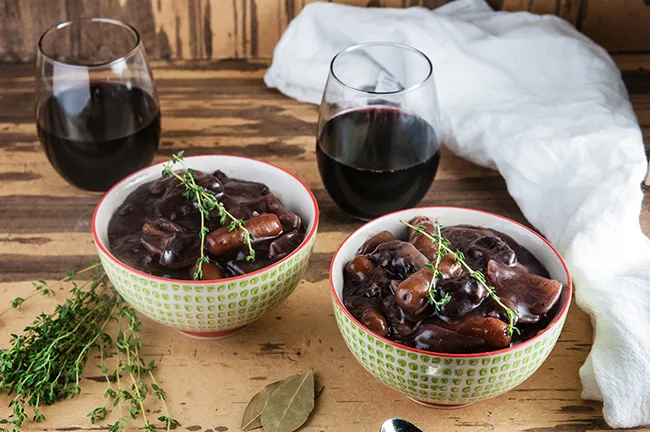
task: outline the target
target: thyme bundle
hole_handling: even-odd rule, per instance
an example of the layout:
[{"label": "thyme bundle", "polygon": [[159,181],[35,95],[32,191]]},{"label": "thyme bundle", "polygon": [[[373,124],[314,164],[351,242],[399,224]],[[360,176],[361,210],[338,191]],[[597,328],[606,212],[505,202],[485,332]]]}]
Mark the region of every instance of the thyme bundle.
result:
[{"label": "thyme bundle", "polygon": [[[28,418],[38,423],[46,419],[40,408],[66,398],[73,398],[81,392],[80,382],[90,354],[99,353],[99,367],[107,384],[104,404],[87,414],[93,424],[106,418],[115,407],[119,410],[119,420],[107,426],[110,432],[116,432],[124,428],[127,420],[142,417],[146,432],[152,432],[156,429],[145,413],[144,402],[150,391],[161,401],[163,414],[156,419],[169,430],[179,424],[169,415],[164,393],[156,381],[153,372],[156,366],[153,361],[146,364],[140,352],[143,346],[140,338],[141,324],[135,312],[112,287],[100,264],[96,262],[82,270],[68,273],[65,278],[51,284],[41,281],[34,283],[34,292],[25,298],[16,298],[11,303],[11,307],[1,312],[0,317],[12,309],[18,308],[26,301],[38,294],[53,295],[55,287],[71,281],[72,287],[66,300],[50,314],[42,313],[19,335],[11,335],[10,346],[0,354],[0,392],[5,390],[13,397],[8,404],[12,411],[8,418],[0,419],[3,432],[18,431]],[[85,282],[73,282],[76,276],[94,271]],[[114,350],[115,362],[113,366],[107,365],[107,355]]]}]

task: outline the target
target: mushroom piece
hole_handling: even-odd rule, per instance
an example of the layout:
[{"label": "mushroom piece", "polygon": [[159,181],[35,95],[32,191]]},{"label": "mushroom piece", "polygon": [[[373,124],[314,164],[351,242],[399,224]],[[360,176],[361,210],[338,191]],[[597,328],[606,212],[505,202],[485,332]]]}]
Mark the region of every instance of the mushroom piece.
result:
[{"label": "mushroom piece", "polygon": [[489,260],[487,268],[487,276],[490,282],[496,289],[497,295],[503,300],[510,301],[517,313],[519,323],[537,323],[542,316],[549,312],[559,299],[562,291],[562,283],[533,274],[527,272],[523,266],[510,267],[494,260]]},{"label": "mushroom piece", "polygon": [[417,326],[412,337],[412,345],[417,349],[437,352],[454,353],[466,353],[475,351],[484,346],[484,340],[481,338],[465,335],[455,331],[438,326],[435,318],[420,322]]},{"label": "mushroom piece", "polygon": [[357,252],[357,255],[363,255],[371,253],[381,244],[396,240],[396,238],[391,232],[387,231],[381,231],[371,237],[363,243]]},{"label": "mushroom piece", "polygon": [[410,275],[425,265],[430,261],[410,243],[398,240],[394,240],[378,245],[370,256],[376,265],[385,269],[397,279],[405,279]]}]

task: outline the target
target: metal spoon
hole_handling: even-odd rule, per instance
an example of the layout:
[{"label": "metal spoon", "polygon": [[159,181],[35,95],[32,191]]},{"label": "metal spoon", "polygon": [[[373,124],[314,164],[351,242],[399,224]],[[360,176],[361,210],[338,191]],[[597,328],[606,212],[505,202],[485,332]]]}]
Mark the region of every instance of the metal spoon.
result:
[{"label": "metal spoon", "polygon": [[423,431],[411,423],[405,420],[397,418],[393,418],[385,421],[380,430],[380,432],[423,432]]}]

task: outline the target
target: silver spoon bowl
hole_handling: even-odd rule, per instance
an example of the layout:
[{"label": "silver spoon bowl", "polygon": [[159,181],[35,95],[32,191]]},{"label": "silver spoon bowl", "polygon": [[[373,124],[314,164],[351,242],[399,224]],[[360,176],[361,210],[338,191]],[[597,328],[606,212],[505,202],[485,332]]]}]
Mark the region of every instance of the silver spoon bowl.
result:
[{"label": "silver spoon bowl", "polygon": [[384,422],[379,432],[423,432],[423,431],[411,423],[402,419],[394,418],[388,420]]}]

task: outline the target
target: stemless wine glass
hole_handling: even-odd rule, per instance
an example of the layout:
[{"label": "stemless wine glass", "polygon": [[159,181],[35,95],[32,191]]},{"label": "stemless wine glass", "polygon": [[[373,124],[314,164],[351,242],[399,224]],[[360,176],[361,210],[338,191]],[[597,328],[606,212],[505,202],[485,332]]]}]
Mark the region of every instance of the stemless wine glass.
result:
[{"label": "stemless wine glass", "polygon": [[407,45],[377,42],[361,44],[347,48],[333,58],[319,113],[317,144],[317,156],[320,175],[329,194],[340,207],[354,217],[367,220],[387,213],[417,205],[427,192],[435,177],[440,157],[440,144],[437,133],[439,129],[439,111],[432,64],[425,54]]},{"label": "stemless wine glass", "polygon": [[39,139],[53,167],[69,182],[83,189],[94,191],[105,191],[124,177],[151,163],[159,145],[160,131],[160,110],[153,80],[139,35],[134,28],[117,20],[94,18],[62,23],[44,33],[39,40],[37,62],[36,120]]}]

